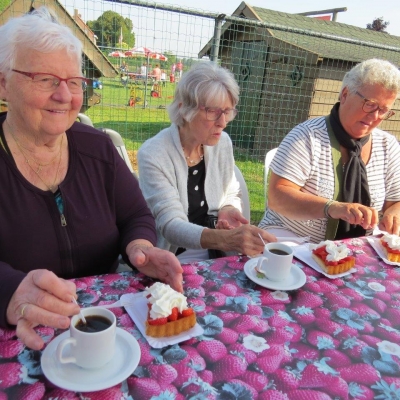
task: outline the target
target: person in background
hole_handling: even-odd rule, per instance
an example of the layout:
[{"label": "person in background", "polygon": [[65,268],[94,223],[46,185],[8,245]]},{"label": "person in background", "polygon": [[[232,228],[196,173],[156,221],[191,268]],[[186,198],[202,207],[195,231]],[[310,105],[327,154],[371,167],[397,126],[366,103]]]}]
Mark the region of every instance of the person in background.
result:
[{"label": "person in background", "polygon": [[166,82],[167,78],[166,73],[164,69],[162,69],[161,72],[161,79],[163,87],[167,86],[166,85]]},{"label": "person in background", "polygon": [[250,224],[241,211],[240,187],[234,172],[234,160],[231,140],[224,129],[237,113],[236,106],[239,99],[239,87],[231,72],[212,62],[199,62],[184,74],[177,87],[174,99],[168,110],[172,125],[144,143],[138,151],[139,181],[145,198],[156,220],[158,235],[157,245],[176,254],[182,263],[207,259],[232,251],[243,253],[251,256],[263,252],[264,246],[259,235],[267,242],[276,240],[274,236]]},{"label": "person in background", "polygon": [[183,64],[181,60],[180,59],[176,65],[177,74],[177,78],[180,79],[182,76],[183,68]]},{"label": "person in background", "polygon": [[159,83],[161,80],[161,69],[159,68],[159,64],[156,64],[153,70],[152,69],[152,74],[156,83]]},{"label": "person in background", "polygon": [[120,69],[121,73],[125,73],[128,72],[128,67],[126,63],[124,62],[123,62],[120,67]]},{"label": "person in background", "polygon": [[67,279],[116,271],[120,253],[127,264],[150,276],[161,280],[182,291],[182,269],[174,254],[154,247],[156,240],[155,223],[136,180],[106,134],[76,121],[83,102],[83,90],[89,82],[82,74],[82,44],[67,27],[60,25],[44,6],[19,18],[13,18],[0,27],[0,95],[8,103],[8,111],[0,114],[0,323],[1,328],[16,327],[16,334],[31,349],[42,349],[44,342],[33,329],[40,324],[63,329],[69,328],[70,316],[79,313],[79,307],[71,302],[77,296],[75,284]]},{"label": "person in background", "polygon": [[147,69],[147,64],[145,63],[144,62],[140,68],[140,74],[141,78],[145,80],[146,79]]},{"label": "person in background", "polygon": [[[377,225],[382,230],[398,235],[400,231],[400,146],[394,136],[377,128],[381,122],[391,117],[394,113],[391,109],[400,92],[400,72],[397,67],[387,61],[376,59],[369,59],[358,64],[345,74],[339,97],[339,102],[334,105],[329,116],[309,120],[295,127],[282,141],[271,164],[272,173],[269,181],[268,204],[265,215],[259,226],[272,232],[287,231],[279,235],[285,236],[289,233],[299,236],[309,235],[314,243],[325,239],[328,232],[332,235],[332,239],[339,239],[369,235]],[[335,176],[332,152],[333,141],[337,141],[341,158],[339,164],[343,171],[342,185],[339,189],[340,201],[334,201],[335,183]],[[334,220],[337,226],[336,231],[329,232],[328,220]]]},{"label": "person in background", "polygon": [[122,83],[123,87],[126,87],[128,83],[129,78],[127,74],[123,73],[121,75],[121,85]]}]

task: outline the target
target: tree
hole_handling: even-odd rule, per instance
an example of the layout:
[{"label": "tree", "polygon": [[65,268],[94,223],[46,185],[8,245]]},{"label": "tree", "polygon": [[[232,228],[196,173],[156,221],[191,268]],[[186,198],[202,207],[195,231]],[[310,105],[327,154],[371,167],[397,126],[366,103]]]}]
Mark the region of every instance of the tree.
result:
[{"label": "tree", "polygon": [[367,25],[367,29],[376,31],[380,32],[384,32],[387,33],[386,30],[386,29],[390,22],[388,21],[383,21],[383,17],[382,17],[372,20],[374,21],[370,24],[369,22]]},{"label": "tree", "polygon": [[97,42],[98,46],[103,47],[114,47],[121,48],[121,27],[122,29],[122,37],[123,43],[129,47],[134,47],[135,43],[135,36],[133,32],[133,23],[129,18],[125,18],[119,14],[113,11],[105,11],[96,21],[87,21],[87,25],[95,34],[98,37]]}]

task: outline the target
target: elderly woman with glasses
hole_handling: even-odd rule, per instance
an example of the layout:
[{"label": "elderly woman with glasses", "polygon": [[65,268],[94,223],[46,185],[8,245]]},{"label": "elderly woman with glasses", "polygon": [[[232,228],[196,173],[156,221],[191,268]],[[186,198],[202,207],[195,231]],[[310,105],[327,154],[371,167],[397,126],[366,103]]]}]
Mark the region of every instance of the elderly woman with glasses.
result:
[{"label": "elderly woman with glasses", "polygon": [[0,115],[0,327],[16,326],[18,337],[31,349],[41,349],[45,343],[32,329],[39,324],[66,329],[70,324],[69,316],[79,313],[79,307],[71,301],[77,297],[75,283],[64,279],[112,272],[116,269],[120,253],[129,266],[135,266],[149,276],[164,280],[178,290],[182,290],[182,269],[176,257],[167,251],[155,248],[156,238],[155,222],[141,192],[137,181],[119,155],[108,136],[88,126],[75,122],[83,102],[83,91],[88,81],[82,74],[82,45],[69,29],[61,25],[43,7],[19,18],[12,18],[0,28],[0,97],[8,103],[8,111]]},{"label": "elderly woman with glasses", "polygon": [[345,75],[339,97],[339,102],[334,105],[329,116],[312,119],[297,126],[284,138],[271,164],[271,173],[268,192],[268,207],[264,217],[259,226],[273,232],[283,232],[300,236],[309,235],[314,243],[325,239],[338,239],[356,237],[370,234],[375,227],[397,236],[400,232],[400,146],[394,136],[377,128],[382,121],[391,117],[394,113],[391,109],[400,92],[400,73],[397,67],[387,61],[376,59],[369,59],[355,66]]},{"label": "elderly woman with glasses", "polygon": [[158,235],[157,245],[176,254],[182,263],[218,257],[224,252],[234,251],[250,255],[261,253],[265,249],[259,235],[260,233],[265,241],[274,241],[275,237],[254,226],[242,215],[239,184],[234,175],[234,160],[231,140],[223,128],[237,115],[236,105],[239,99],[239,87],[231,72],[211,62],[199,62],[183,75],[177,86],[174,99],[168,110],[172,125],[144,143],[138,151],[139,181],[145,198],[156,220]]}]

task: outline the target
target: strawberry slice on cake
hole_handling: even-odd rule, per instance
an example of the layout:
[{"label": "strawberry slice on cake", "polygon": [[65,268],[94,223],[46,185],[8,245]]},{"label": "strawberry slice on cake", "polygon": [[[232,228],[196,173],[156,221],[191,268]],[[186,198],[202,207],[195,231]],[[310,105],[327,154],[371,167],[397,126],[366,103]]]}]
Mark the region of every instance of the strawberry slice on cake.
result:
[{"label": "strawberry slice on cake", "polygon": [[323,270],[326,274],[333,275],[349,271],[355,264],[355,259],[353,256],[349,256],[350,251],[345,244],[337,244],[333,241],[328,240],[319,243],[318,245],[314,245],[312,249],[312,256],[313,258]]},{"label": "strawberry slice on cake", "polygon": [[400,262],[400,238],[398,235],[390,234],[385,234],[380,240],[384,250],[387,260],[391,261],[392,262]]},{"label": "strawberry slice on cake", "polygon": [[173,336],[190,329],[196,324],[196,315],[193,309],[187,306],[187,300],[184,295],[172,289],[169,285],[158,282],[149,287],[145,288],[144,294],[148,302],[148,318],[146,322],[146,335],[153,337],[166,337]]}]

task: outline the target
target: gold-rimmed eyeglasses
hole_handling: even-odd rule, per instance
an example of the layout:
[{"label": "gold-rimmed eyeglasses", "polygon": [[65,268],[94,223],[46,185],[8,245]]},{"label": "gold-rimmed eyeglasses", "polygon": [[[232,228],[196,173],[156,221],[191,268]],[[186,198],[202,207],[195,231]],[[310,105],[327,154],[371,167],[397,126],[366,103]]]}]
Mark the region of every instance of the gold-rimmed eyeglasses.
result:
[{"label": "gold-rimmed eyeglasses", "polygon": [[61,82],[66,82],[68,88],[71,93],[75,94],[82,93],[90,83],[90,79],[83,77],[78,77],[62,78],[56,75],[48,73],[25,72],[20,70],[12,69],[12,71],[26,76],[32,79],[33,82],[37,88],[43,91],[49,91],[53,90],[60,85]]},{"label": "gold-rimmed eyeglasses", "polygon": [[229,122],[233,120],[236,116],[238,112],[238,110],[234,108],[229,108],[223,109],[216,107],[209,107],[201,106],[198,108],[206,111],[206,116],[207,120],[212,121],[216,121],[220,118],[223,113],[224,113],[226,122]]},{"label": "gold-rimmed eyeglasses", "polygon": [[396,113],[390,109],[386,107],[379,107],[378,103],[372,100],[365,98],[362,94],[357,91],[356,90],[355,94],[362,98],[364,102],[362,108],[364,112],[369,113],[373,113],[377,111],[378,109],[378,118],[382,120],[386,120],[393,116]]}]

